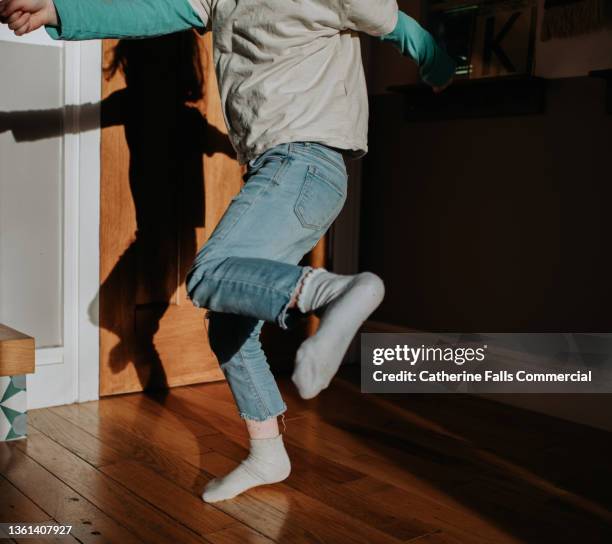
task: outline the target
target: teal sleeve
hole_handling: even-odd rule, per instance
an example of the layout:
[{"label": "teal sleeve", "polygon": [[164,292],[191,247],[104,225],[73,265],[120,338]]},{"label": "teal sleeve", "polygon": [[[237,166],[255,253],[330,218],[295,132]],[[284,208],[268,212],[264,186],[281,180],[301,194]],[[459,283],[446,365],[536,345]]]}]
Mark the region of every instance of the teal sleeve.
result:
[{"label": "teal sleeve", "polygon": [[411,57],[419,66],[422,79],[431,86],[440,86],[446,84],[455,73],[456,65],[453,59],[441,48],[437,44],[431,34],[424,29],[412,18],[403,12],[399,11],[398,21],[394,31],[379,38],[383,41],[390,42],[397,47],[403,55]]},{"label": "teal sleeve", "polygon": [[205,26],[187,0],[54,0],[59,22],[57,27],[46,27],[46,31],[53,39],[72,40],[80,40],[110,38],[143,38],[163,35],[198,27],[201,31]]}]

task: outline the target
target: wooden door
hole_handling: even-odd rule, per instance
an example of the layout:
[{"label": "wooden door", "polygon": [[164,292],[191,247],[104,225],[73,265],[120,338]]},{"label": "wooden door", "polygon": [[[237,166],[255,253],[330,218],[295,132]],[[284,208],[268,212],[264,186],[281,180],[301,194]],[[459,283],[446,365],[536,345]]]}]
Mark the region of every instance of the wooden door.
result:
[{"label": "wooden door", "polygon": [[233,196],[242,186],[242,169],[234,159],[224,125],[211,58],[211,35],[199,36],[192,31],[149,40],[121,41],[104,41],[105,76],[103,80],[101,174],[101,214],[100,365],[100,394],[105,395],[221,379],[222,375],[207,340],[203,310],[196,309],[187,298],[184,277],[196,253],[216,224]]}]

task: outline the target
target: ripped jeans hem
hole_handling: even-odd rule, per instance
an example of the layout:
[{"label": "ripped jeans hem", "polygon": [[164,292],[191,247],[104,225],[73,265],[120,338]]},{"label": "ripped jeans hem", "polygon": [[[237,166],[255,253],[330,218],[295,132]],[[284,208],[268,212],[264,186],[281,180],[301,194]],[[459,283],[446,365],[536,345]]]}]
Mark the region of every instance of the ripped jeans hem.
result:
[{"label": "ripped jeans hem", "polygon": [[287,406],[283,401],[283,408],[279,410],[275,413],[271,412],[270,415],[264,415],[266,416],[248,414],[240,410],[239,415],[242,419],[261,422],[265,421],[269,419],[275,418],[283,414],[287,411]]},{"label": "ripped jeans hem", "polygon": [[277,318],[277,323],[280,328],[284,330],[288,330],[289,328],[287,321],[287,314],[290,309],[290,305],[298,293],[304,279],[306,275],[310,273],[314,268],[310,266],[304,266],[299,277],[291,291],[287,302],[284,306]]}]

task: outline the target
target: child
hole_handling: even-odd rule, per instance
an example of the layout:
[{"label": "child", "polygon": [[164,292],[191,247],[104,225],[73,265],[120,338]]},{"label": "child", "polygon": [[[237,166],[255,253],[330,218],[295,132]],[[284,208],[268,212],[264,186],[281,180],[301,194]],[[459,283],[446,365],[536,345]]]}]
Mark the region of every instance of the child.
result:
[{"label": "child", "polygon": [[455,64],[415,21],[399,10],[395,0],[67,0],[0,0],[0,16],[18,36],[44,25],[52,38],[72,40],[111,37],[147,37],[193,28],[204,29],[210,22],[214,33],[214,60],[226,125],[240,163],[248,165],[244,187],[234,199],[206,244],[201,248],[187,276],[187,289],[193,304],[209,309],[209,342],[219,360],[251,439],[250,455],[230,475],[210,481],[202,496],[207,503],[232,498],[253,486],[283,481],[290,474],[290,464],[276,420],[286,409],[258,338],[264,320],[287,329],[294,317],[316,310],[322,319],[315,335],[304,341],[297,352],[293,380],[302,398],[313,398],[331,382],[355,333],[384,298],[383,282],[374,274],[365,272],[352,276],[334,275],[323,268],[298,267],[300,259],[315,246],[342,209],[346,196],[346,157],[362,157],[367,151],[368,101],[357,31],[390,41],[419,64],[423,79],[438,92],[451,82]]}]

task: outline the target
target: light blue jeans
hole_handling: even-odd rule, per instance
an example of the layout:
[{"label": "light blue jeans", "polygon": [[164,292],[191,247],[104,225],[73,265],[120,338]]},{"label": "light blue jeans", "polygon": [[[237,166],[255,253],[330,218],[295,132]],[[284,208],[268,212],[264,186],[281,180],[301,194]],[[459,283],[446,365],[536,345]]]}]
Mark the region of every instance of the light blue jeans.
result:
[{"label": "light blue jeans", "polygon": [[282,414],[286,408],[258,338],[264,321],[274,322],[284,329],[289,328],[299,314],[296,309],[289,310],[288,306],[302,278],[311,267],[297,266],[303,256],[315,246],[340,212],[346,199],[347,175],[343,155],[334,149],[314,142],[296,142],[275,146],[248,163],[244,187],[232,200],[226,212],[206,243],[199,251],[187,276],[187,291],[194,305],[208,309],[208,331],[210,344],[226,377],[242,418],[260,421]]}]

